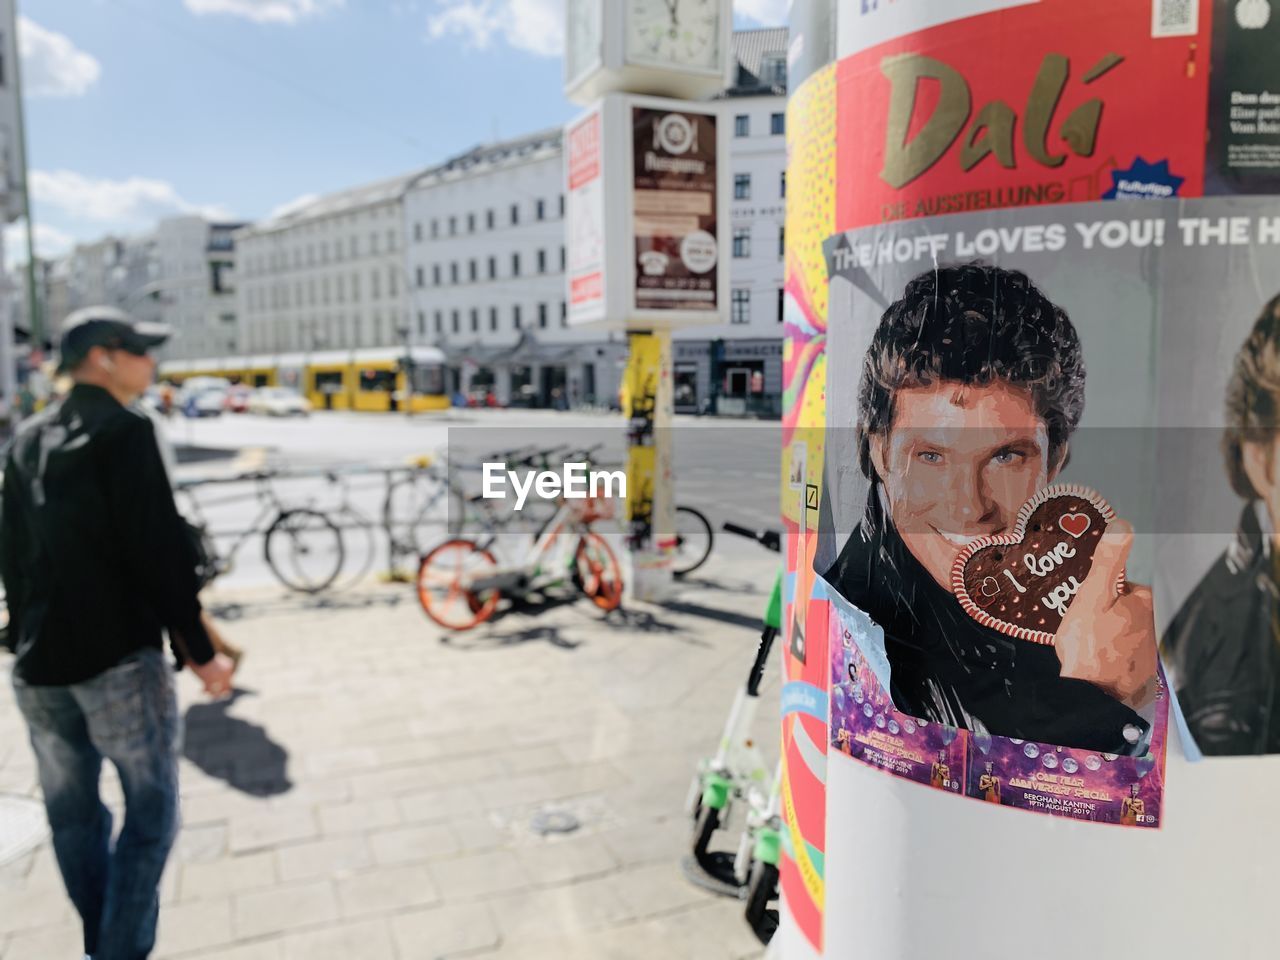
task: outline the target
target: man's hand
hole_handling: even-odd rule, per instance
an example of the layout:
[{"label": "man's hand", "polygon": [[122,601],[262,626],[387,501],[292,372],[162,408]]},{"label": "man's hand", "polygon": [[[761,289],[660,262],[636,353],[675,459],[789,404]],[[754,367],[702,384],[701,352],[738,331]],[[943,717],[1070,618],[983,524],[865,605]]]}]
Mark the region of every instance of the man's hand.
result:
[{"label": "man's hand", "polygon": [[1151,590],[1147,587],[1127,584],[1119,595],[1115,587],[1124,570],[1133,539],[1133,528],[1123,520],[1110,523],[1095,551],[1090,572],[1072,602],[1056,635],[1055,644],[1063,677],[1086,680],[1132,708],[1139,709],[1152,699],[1156,691],[1157,648]]},{"label": "man's hand", "polygon": [[213,697],[218,698],[230,694],[232,675],[235,669],[234,661],[229,657],[218,652],[213,658],[202,665],[190,663],[190,668],[200,679],[204,685],[206,693]]}]

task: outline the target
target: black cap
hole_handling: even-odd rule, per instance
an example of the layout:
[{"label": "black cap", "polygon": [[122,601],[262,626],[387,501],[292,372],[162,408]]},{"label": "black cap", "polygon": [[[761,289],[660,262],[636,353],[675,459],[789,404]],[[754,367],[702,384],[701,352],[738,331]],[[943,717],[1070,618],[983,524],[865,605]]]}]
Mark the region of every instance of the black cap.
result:
[{"label": "black cap", "polygon": [[62,324],[59,351],[59,370],[66,371],[73,369],[83,361],[92,347],[100,346],[110,349],[124,349],[140,354],[165,342],[171,334],[171,328],[165,324],[138,320],[122,310],[108,306],[94,306],[78,310],[69,315]]}]

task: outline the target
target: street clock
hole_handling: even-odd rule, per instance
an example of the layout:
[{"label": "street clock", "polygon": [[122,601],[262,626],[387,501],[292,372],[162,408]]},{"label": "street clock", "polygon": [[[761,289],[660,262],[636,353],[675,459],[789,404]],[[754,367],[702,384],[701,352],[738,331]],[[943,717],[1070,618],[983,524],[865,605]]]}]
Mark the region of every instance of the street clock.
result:
[{"label": "street clock", "polygon": [[728,86],[731,9],[730,0],[567,0],[564,83],[568,98],[585,106],[609,92],[622,91],[699,100],[714,95]]}]

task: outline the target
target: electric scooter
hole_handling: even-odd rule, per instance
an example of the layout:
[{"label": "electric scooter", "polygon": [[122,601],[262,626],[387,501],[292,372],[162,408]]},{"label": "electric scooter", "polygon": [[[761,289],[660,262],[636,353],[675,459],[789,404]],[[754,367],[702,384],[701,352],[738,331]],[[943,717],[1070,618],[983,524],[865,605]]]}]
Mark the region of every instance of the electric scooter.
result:
[{"label": "electric scooter", "polygon": [[[746,919],[762,943],[768,943],[777,925],[777,911],[768,905],[776,899],[781,822],[779,811],[779,769],[771,774],[751,732],[758,703],[761,680],[773,646],[782,626],[782,574],[779,570],[771,594],[757,651],[745,686],[737,692],[715,755],[700,762],[685,805],[694,823],[692,853],[683,864],[690,881],[714,892],[746,900]],[[709,849],[716,831],[728,826],[732,808],[740,802],[746,807],[745,821],[735,854]],[[780,535],[774,531],[756,531],[725,522],[723,530],[754,540],[774,552],[781,552]]]}]

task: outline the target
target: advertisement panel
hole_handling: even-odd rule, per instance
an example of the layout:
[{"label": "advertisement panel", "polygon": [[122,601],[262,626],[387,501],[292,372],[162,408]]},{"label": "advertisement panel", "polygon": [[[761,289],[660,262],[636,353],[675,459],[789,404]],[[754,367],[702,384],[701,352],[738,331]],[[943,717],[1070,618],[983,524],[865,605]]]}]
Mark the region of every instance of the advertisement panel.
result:
[{"label": "advertisement panel", "polygon": [[567,306],[569,324],[580,324],[603,319],[605,308],[605,213],[602,123],[601,110],[595,109],[566,129],[567,188],[566,192],[567,280],[568,287]]},{"label": "advertisement panel", "polygon": [[1280,529],[1280,496],[1274,467],[1280,421],[1280,206],[1275,197],[1202,200],[1182,210],[1173,248],[1166,251],[1166,314],[1158,347],[1160,451],[1158,460],[1156,618],[1170,683],[1183,723],[1183,745],[1188,755],[1230,756],[1280,753],[1280,567],[1274,532]]},{"label": "advertisement panel", "polygon": [[[1111,199],[1201,195],[1203,185],[1211,17],[1199,17],[1195,2],[1154,4],[1108,0],[1044,0],[1023,4],[1000,2],[931,3],[923,0],[873,5],[865,20],[892,19],[896,36],[840,60],[838,224],[842,230],[885,221],[1004,207]],[[857,3],[851,3],[840,29],[859,19]]]},{"label": "advertisement panel", "polygon": [[877,226],[839,235],[826,244],[831,272],[826,480],[816,563],[836,612],[831,623],[831,745],[857,759],[940,789],[1067,817],[1139,826],[1158,826],[1168,699],[1158,668],[1152,610],[1150,537],[1154,523],[1149,494],[1156,473],[1155,388],[1148,362],[1161,325],[1180,321],[1169,284],[1184,280],[1165,268],[1165,254],[1184,240],[1176,203],[1139,201],[965,215]]},{"label": "advertisement panel", "polygon": [[703,112],[673,111],[636,106],[631,109],[632,151],[632,197],[634,248],[634,303],[637,309],[718,312],[718,266],[717,117]]},{"label": "advertisement panel", "polygon": [[1280,69],[1277,65],[1277,53],[1280,49],[1280,17],[1268,0],[1213,0],[1213,69],[1210,83],[1209,116],[1209,165],[1205,188],[1207,194],[1240,193],[1280,193]]}]

